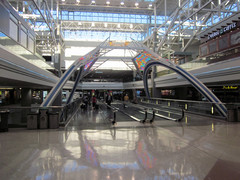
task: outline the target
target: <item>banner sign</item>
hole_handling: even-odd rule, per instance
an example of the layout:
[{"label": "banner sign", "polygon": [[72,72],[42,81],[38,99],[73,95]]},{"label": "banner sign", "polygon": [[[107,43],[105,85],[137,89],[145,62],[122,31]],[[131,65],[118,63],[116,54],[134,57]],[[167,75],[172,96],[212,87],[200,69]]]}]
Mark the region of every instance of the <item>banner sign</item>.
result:
[{"label": "banner sign", "polygon": [[226,32],[227,32],[236,28],[239,26],[240,22],[233,22],[233,23],[225,27],[221,28],[222,29],[215,31],[217,32],[214,32],[209,35],[208,36],[208,40],[212,39],[225,33]]}]

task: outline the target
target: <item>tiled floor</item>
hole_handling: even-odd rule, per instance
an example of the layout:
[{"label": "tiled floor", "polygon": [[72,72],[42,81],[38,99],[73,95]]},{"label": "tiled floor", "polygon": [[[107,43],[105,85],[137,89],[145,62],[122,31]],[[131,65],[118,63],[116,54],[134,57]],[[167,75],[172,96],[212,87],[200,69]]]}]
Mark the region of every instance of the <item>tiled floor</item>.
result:
[{"label": "tiled floor", "polygon": [[38,180],[47,179],[64,179],[69,180],[74,179],[87,180],[104,179],[119,180],[160,179],[169,180],[173,179],[194,180],[222,180],[240,180],[240,123],[229,123],[209,118],[190,115],[180,123],[158,119],[152,124],[141,124],[137,122],[130,121],[126,122],[118,122],[116,126],[111,126],[109,122],[105,118],[110,115],[103,111],[97,111],[79,112],[66,129],[52,130],[37,130],[11,129],[6,133],[0,133],[0,179],[6,180],[13,179],[29,180],[34,179]]}]

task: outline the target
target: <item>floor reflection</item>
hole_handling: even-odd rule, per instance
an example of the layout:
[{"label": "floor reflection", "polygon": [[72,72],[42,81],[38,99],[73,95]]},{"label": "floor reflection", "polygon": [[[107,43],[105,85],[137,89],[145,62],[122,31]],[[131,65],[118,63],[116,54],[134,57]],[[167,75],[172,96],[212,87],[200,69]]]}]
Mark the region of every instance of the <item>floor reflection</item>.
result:
[{"label": "floor reflection", "polygon": [[[231,176],[235,178],[240,171],[239,164],[240,160],[239,153],[240,152],[239,131],[240,124],[232,124],[209,120],[205,120],[189,117],[182,122],[161,121],[157,121],[152,124],[133,124],[129,125],[118,123],[115,127],[106,123],[100,114],[90,112],[83,115],[79,113],[71,123],[69,127],[64,130],[59,130],[19,131],[0,134],[0,179],[38,179],[79,179],[83,180],[96,179],[132,179],[182,179],[201,180],[207,177],[214,177],[214,174],[227,165],[230,172],[235,174]],[[98,122],[102,127],[97,126],[93,127],[88,124]],[[83,118],[94,118],[90,120]],[[230,171],[232,167],[234,170]]]}]

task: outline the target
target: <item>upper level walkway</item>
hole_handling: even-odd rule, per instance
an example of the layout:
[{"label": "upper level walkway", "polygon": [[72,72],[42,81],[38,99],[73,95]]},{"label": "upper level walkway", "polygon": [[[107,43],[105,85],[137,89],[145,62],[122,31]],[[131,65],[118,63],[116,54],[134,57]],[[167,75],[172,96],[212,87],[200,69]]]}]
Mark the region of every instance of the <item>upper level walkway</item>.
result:
[{"label": "upper level walkway", "polygon": [[[35,65],[27,61],[24,57],[20,56],[13,52],[3,46],[0,46],[0,80],[1,86],[10,87],[22,86],[31,88],[35,87],[42,88],[52,88],[56,83],[59,79],[58,77],[46,70],[42,69]],[[208,65],[203,62],[194,61],[181,65],[185,69],[189,69],[188,71],[199,79],[204,83],[230,82],[238,81],[240,76],[240,57],[231,59]],[[97,82],[79,83],[77,87],[79,89],[129,89],[144,88],[143,81],[135,81],[126,83],[118,82]],[[162,76],[155,78],[156,87],[163,87],[187,85],[189,82],[175,73],[170,74],[166,74]],[[74,82],[68,81],[64,88],[67,89],[72,89]]]}]

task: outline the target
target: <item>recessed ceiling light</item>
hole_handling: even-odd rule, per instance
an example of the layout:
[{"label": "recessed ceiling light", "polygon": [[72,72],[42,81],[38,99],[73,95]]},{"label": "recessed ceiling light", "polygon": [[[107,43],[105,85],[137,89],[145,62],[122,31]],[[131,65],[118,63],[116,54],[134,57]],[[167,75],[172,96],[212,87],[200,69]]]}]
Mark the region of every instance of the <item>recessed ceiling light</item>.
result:
[{"label": "recessed ceiling light", "polygon": [[65,0],[62,0],[62,2],[65,2]]},{"label": "recessed ceiling light", "polygon": [[149,8],[153,7],[152,6],[152,4],[149,4]]},{"label": "recessed ceiling light", "polygon": [[109,5],[110,5],[110,1],[106,1],[106,4]]},{"label": "recessed ceiling light", "polygon": [[96,3],[95,0],[92,0],[91,3],[91,4],[95,4]]},{"label": "recessed ceiling light", "polygon": [[80,0],[76,0],[76,3],[80,3]]}]

